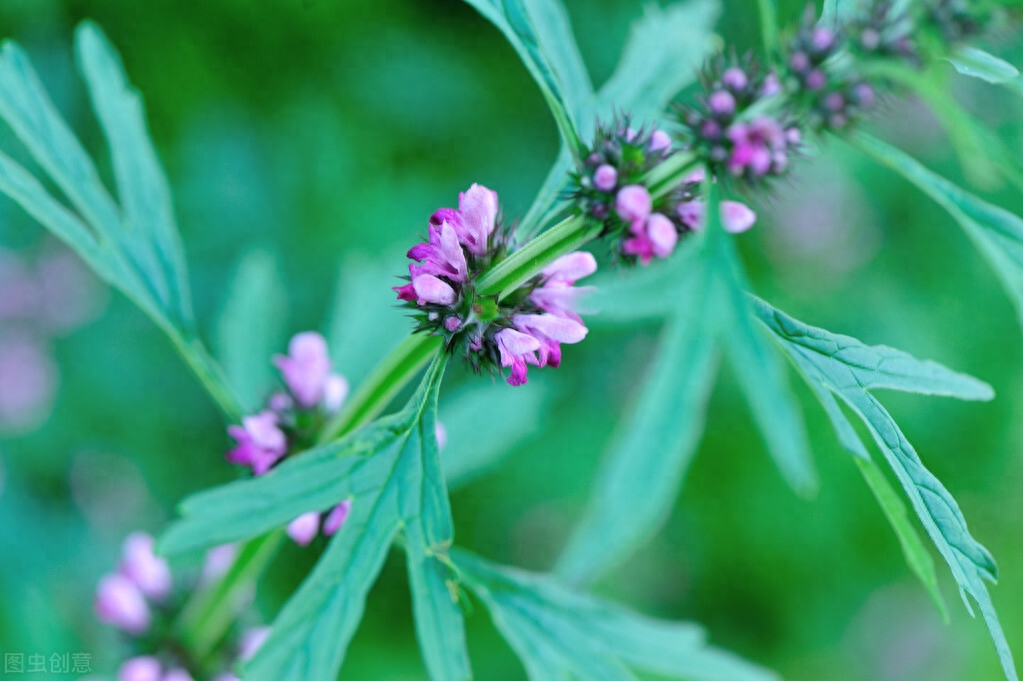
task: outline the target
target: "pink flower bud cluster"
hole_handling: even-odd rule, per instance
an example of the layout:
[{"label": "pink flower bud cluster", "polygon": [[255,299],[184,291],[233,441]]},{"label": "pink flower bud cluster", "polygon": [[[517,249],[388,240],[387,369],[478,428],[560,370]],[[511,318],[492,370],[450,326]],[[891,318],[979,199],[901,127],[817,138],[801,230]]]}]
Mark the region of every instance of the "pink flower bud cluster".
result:
[{"label": "pink flower bud cluster", "polygon": [[681,109],[681,119],[686,131],[690,150],[695,152],[715,174],[725,171],[733,178],[744,180],[748,185],[756,186],[769,178],[781,176],[787,171],[793,151],[797,149],[802,137],[799,129],[771,111],[763,102],[783,93],[782,83],[774,73],[765,72],[756,61],[748,60],[739,66],[719,59],[706,69],[703,79],[705,94],[697,106]]},{"label": "pink flower bud cluster", "polygon": [[[784,64],[786,76],[785,80],[808,126],[815,130],[844,131],[877,103],[875,88],[846,64],[837,66],[832,58],[845,45],[857,45],[854,35],[857,31],[855,24],[845,25],[839,33],[820,25],[812,8],[808,8],[800,28],[789,44]],[[859,30],[859,43],[866,52],[879,52],[888,33],[883,23],[870,22]],[[886,15],[877,15],[882,22],[890,18]]]},{"label": "pink flower bud cluster", "polygon": [[227,461],[250,467],[255,475],[263,475],[286,456],[292,445],[307,441],[326,418],[340,409],[348,393],[349,387],[345,378],[333,371],[326,340],[317,332],[305,332],[295,335],[290,341],[288,355],[275,355],[273,362],[280,372],[287,390],[275,393],[267,400],[266,408],[256,414],[244,417],[241,425],[231,425],[227,432],[238,444],[226,454]]},{"label": "pink flower bud cluster", "polygon": [[148,631],[152,622],[150,603],[163,603],[169,595],[172,585],[171,572],[165,560],[156,556],[153,551],[154,539],[141,531],[127,536],[122,548],[122,557],[117,572],[103,576],[99,583],[94,604],[95,613],[98,619],[135,636],[141,635]]},{"label": "pink flower bud cluster", "polygon": [[[577,312],[577,300],[587,290],[573,286],[577,280],[595,272],[596,262],[592,255],[582,252],[571,253],[555,261],[538,277],[500,300],[495,296],[483,296],[476,290],[476,280],[481,273],[509,254],[510,231],[500,226],[498,194],[475,183],[470,189],[459,196],[459,209],[444,208],[434,212],[428,227],[428,241],[414,246],[407,254],[410,261],[408,283],[394,288],[399,300],[405,301],[419,323],[416,330],[443,336],[448,352],[461,353],[476,371],[509,369],[508,383],[516,386],[527,382],[527,365],[557,367],[561,359],[561,343],[579,343],[588,332]],[[605,178],[604,182],[618,182],[616,178]]]}]

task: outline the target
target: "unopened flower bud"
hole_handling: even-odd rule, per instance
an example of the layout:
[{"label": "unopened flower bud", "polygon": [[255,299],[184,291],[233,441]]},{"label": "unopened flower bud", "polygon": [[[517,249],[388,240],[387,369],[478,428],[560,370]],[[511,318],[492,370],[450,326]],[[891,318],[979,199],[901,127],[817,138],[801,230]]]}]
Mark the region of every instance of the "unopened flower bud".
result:
[{"label": "unopened flower bud", "polygon": [[796,51],[790,57],[789,64],[793,71],[800,74],[810,67],[810,61],[808,56],[805,53]]},{"label": "unopened flower bud", "polygon": [[655,152],[661,152],[670,149],[671,145],[671,138],[667,133],[659,129],[655,129],[651,135],[649,146],[650,151]]},{"label": "unopened flower bud", "polygon": [[117,627],[130,634],[139,635],[145,632],[149,627],[151,618],[149,608],[142,593],[133,581],[120,574],[109,574],[100,580],[94,605],[95,614],[99,620]]},{"label": "unopened flower bud", "polygon": [[843,110],[845,106],[845,99],[840,93],[830,93],[825,99],[825,107],[834,112],[838,112]]},{"label": "unopened flower bud", "polygon": [[621,219],[629,223],[645,220],[650,214],[652,207],[652,199],[647,189],[640,185],[629,185],[619,190],[616,197],[615,206],[617,212]]},{"label": "unopened flower bud", "polygon": [[352,504],[351,500],[344,500],[331,510],[324,521],[323,528],[323,532],[325,536],[331,536],[337,532],[343,525],[347,519],[351,509]]},{"label": "unopened flower bud", "polygon": [[720,215],[722,222],[722,226],[725,231],[734,234],[741,233],[751,228],[756,223],[756,215],[749,207],[742,203],[733,201],[722,201],[720,205]]},{"label": "unopened flower bud", "polygon": [[821,89],[827,84],[827,79],[825,75],[822,71],[815,69],[806,76],[805,84],[808,89],[816,91]]},{"label": "unopened flower bud", "polygon": [[614,167],[608,164],[603,164],[597,168],[594,174],[594,185],[598,190],[606,192],[613,190],[617,183],[618,173]]},{"label": "unopened flower bud", "polygon": [[735,112],[736,102],[734,96],[728,91],[722,90],[713,93],[709,98],[708,103],[710,109],[714,114],[722,116],[730,116]]},{"label": "unopened flower bud", "polygon": [[669,218],[659,213],[653,213],[647,221],[646,227],[647,235],[651,242],[654,255],[660,258],[666,258],[671,255],[678,241],[678,233],[676,228]]},{"label": "unopened flower bud", "polygon": [[824,52],[830,50],[835,41],[835,35],[831,30],[825,27],[818,27],[814,29],[812,36],[812,44],[815,50],[819,52]]},{"label": "unopened flower bud", "polygon": [[176,668],[167,672],[161,681],[194,681],[192,676],[185,670],[181,668]]},{"label": "unopened flower bud", "polygon": [[118,671],[118,681],[161,681],[162,669],[160,662],[157,658],[150,656],[138,656],[126,660],[120,667]]},{"label": "unopened flower bud", "polygon": [[287,526],[286,531],[288,535],[294,542],[300,546],[306,546],[313,541],[319,532],[320,520],[320,514],[316,512],[308,512],[299,516],[290,522]]},{"label": "unopened flower bud", "polygon": [[152,537],[142,532],[136,532],[129,535],[124,542],[120,568],[120,572],[134,583],[144,595],[160,601],[170,593],[172,578],[167,561],[155,555],[153,551],[154,541]]},{"label": "unopened flower bud", "polygon": [[876,98],[874,90],[868,83],[860,83],[854,87],[854,95],[859,105],[865,108],[870,108],[875,104]]},{"label": "unopened flower bud", "polygon": [[745,72],[741,68],[733,67],[726,70],[722,75],[722,82],[725,86],[734,91],[740,91],[746,88],[748,84],[748,78]]},{"label": "unopened flower bud", "polygon": [[861,33],[860,42],[864,49],[868,51],[872,51],[876,49],[880,46],[881,38],[880,34],[875,29],[867,28]]}]

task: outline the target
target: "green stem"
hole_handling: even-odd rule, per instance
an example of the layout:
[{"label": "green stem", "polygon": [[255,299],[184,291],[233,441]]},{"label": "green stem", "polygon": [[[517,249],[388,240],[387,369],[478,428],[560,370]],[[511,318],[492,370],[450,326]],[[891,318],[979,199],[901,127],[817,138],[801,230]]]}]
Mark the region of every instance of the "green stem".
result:
[{"label": "green stem", "polygon": [[600,224],[587,223],[582,216],[574,216],[566,219],[532,240],[482,275],[477,282],[477,291],[484,296],[496,295],[502,299],[536,276],[547,266],[559,257],[575,250],[598,236],[603,228]]},{"label": "green stem", "polygon": [[259,577],[275,554],[285,534],[284,530],[277,530],[244,544],[231,567],[223,577],[208,588],[196,592],[183,609],[175,625],[182,642],[200,667],[207,661],[241,610],[247,605]]},{"label": "green stem", "polygon": [[420,334],[413,334],[407,338],[382,361],[346,403],[344,407],[323,429],[318,440],[318,444],[329,442],[369,422],[383,411],[397,394],[441,349],[442,338]]},{"label": "green stem", "polygon": [[201,340],[194,338],[190,340],[185,339],[174,326],[165,329],[175,347],[203,386],[230,422],[238,422],[245,415],[238,400],[229,387],[219,365],[209,354]]}]

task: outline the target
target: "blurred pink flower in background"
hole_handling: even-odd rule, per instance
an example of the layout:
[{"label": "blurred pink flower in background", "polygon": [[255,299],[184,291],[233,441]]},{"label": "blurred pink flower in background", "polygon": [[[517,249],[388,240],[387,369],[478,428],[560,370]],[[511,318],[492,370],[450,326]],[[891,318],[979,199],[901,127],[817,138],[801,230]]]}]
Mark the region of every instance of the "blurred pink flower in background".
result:
[{"label": "blurred pink flower in background", "polygon": [[53,338],[63,336],[96,318],[106,304],[106,289],[74,254],[63,247],[47,243],[33,262],[12,250],[0,249],[0,376],[0,432],[26,432],[39,427],[48,417],[53,407],[59,382],[59,370],[52,356],[51,343]]}]

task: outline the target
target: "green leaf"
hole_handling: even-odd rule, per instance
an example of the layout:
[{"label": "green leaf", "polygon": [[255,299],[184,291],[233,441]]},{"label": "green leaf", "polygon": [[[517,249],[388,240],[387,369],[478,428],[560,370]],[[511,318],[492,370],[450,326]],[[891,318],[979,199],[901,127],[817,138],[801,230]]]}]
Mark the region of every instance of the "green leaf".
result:
[{"label": "green leaf", "polygon": [[[541,384],[532,384],[525,390],[510,390],[503,382],[483,385],[475,382],[441,403],[440,420],[447,434],[447,443],[441,454],[442,467],[449,489],[461,486],[491,469],[518,444],[537,430],[542,417],[547,396]],[[488,423],[485,436],[480,433],[480,423]]]},{"label": "green leaf", "polygon": [[[352,503],[350,515],[312,572],[276,618],[272,635],[246,668],[245,678],[255,681],[333,681],[344,658],[345,651],[362,616],[366,595],[381,567],[392,541],[401,532],[408,552],[418,627],[428,668],[434,681],[470,678],[460,615],[454,602],[446,605],[430,592],[446,572],[444,552],[452,540],[447,494],[440,472],[435,435],[436,399],[445,362],[443,355],[432,364],[416,393],[402,412],[381,419],[332,444],[292,457],[264,476],[229,484],[188,498],[181,506],[182,519],[170,527],[159,540],[159,551],[170,553],[206,548],[263,534],[308,511],[323,511],[348,498]],[[430,629],[439,621],[446,626],[442,633]]]},{"label": "green leaf", "polygon": [[103,132],[110,147],[124,223],[121,229],[134,259],[156,290],[162,306],[181,328],[190,331],[194,324],[183,248],[174,218],[168,182],[158,160],[146,127],[142,102],[138,94],[128,83],[119,57],[99,28],[89,22],[83,22],[76,31],[76,54]]},{"label": "green leaf", "polygon": [[[952,496],[926,468],[891,416],[864,385],[874,385],[930,394],[951,394],[977,400],[991,395],[978,384],[963,384],[953,372],[939,370],[932,364],[921,362],[915,369],[902,357],[903,375],[891,385],[886,371],[877,381],[864,381],[864,366],[857,361],[846,363],[841,352],[832,353],[820,348],[839,348],[850,345],[848,338],[844,340],[796,321],[760,302],[756,307],[759,317],[776,336],[809,381],[818,384],[838,396],[861,418],[908,496],[919,519],[953,574],[968,609],[972,613],[967,594],[977,602],[990,631],[1007,678],[1011,681],[1018,681],[1009,648],[984,582],[996,580],[996,568],[993,558],[969,533],[964,517]],[[910,379],[914,374],[919,376],[919,390]]]},{"label": "green leaf", "polygon": [[716,189],[710,184],[707,202],[707,232],[723,293],[724,326],[722,330],[725,352],[750,403],[754,418],[776,464],[791,486],[798,492],[808,495],[815,491],[817,482],[804,424],[799,406],[788,385],[783,361],[774,348],[755,326],[750,315],[744,290],[746,286],[745,277],[734,249],[734,240],[728,237],[722,227]]},{"label": "green leaf", "polygon": [[537,41],[562,87],[567,106],[577,126],[582,124],[587,105],[594,95],[593,88],[589,74],[574,37],[569,16],[561,0],[523,0],[537,37]]},{"label": "green leaf", "polygon": [[636,122],[645,122],[649,119],[660,119],[672,98],[685,87],[694,81],[697,70],[710,48],[712,30],[720,13],[720,4],[715,0],[690,0],[661,8],[653,4],[645,5],[643,17],[633,24],[621,58],[613,74],[600,90],[593,115],[606,119],[616,111],[630,112]]},{"label": "green leaf", "polygon": [[885,143],[864,135],[858,135],[854,140],[855,145],[879,162],[898,172],[937,202],[957,221],[991,265],[1016,307],[1021,324],[1023,324],[1023,220],[1002,208],[992,205],[969,193],[929,170],[903,152]]},{"label": "green leaf", "polygon": [[938,72],[922,73],[910,67],[892,62],[871,63],[869,73],[878,77],[889,78],[914,91],[929,107],[943,127],[954,149],[965,174],[970,183],[985,189],[994,189],[1000,185],[1001,175],[999,167],[988,155],[984,136],[969,114],[950,93],[950,89],[945,74]]},{"label": "green leaf", "polygon": [[720,288],[714,280],[712,271],[699,257],[700,253],[690,250],[687,256],[659,269],[677,272],[670,289],[677,292],[675,306],[634,404],[621,422],[599,472],[587,509],[554,570],[559,577],[573,584],[589,582],[618,563],[653,534],[666,521],[703,432],[706,405],[716,372],[718,353],[715,340],[716,316],[720,314]]},{"label": "green leaf", "polygon": [[1002,84],[1013,80],[1019,77],[1020,73],[1016,67],[1001,59],[982,50],[966,45],[958,46],[954,53],[946,58],[960,74],[981,79],[994,84]]},{"label": "green leaf", "polygon": [[950,621],[947,606],[938,587],[937,577],[933,559],[923,543],[916,529],[911,522],[904,504],[885,476],[871,459],[854,458],[858,467],[889,522],[895,532],[908,565],[922,583],[936,605],[946,623]]},{"label": "green leaf", "polygon": [[214,363],[194,331],[184,256],[173,220],[168,188],[147,135],[139,97],[129,88],[118,57],[97,28],[87,23],[77,32],[77,52],[100,122],[113,151],[113,164],[123,204],[123,213],[102,183],[91,159],[58,113],[23,51],[11,41],[0,46],[0,115],[69,202],[72,210],[50,195],[33,175],[0,153],[0,189],[21,205],[27,212],[79,254],[100,277],[123,292],[164,331],[229,420],[240,418],[241,410],[218,365]]},{"label": "green leaf", "polygon": [[558,681],[569,679],[632,681],[636,678],[630,669],[670,678],[694,681],[775,681],[776,675],[726,652],[707,646],[704,631],[695,624],[663,621],[642,616],[597,598],[571,590],[548,577],[511,568],[499,567],[463,550],[454,550],[451,556],[469,586],[486,605],[496,625],[525,665],[531,681]]},{"label": "green leaf", "polygon": [[243,400],[243,408],[250,413],[258,410],[274,385],[275,376],[270,359],[273,352],[281,350],[285,329],[287,302],[275,257],[268,251],[254,250],[243,255],[237,266],[218,320],[217,344],[219,357],[229,380]]},{"label": "green leaf", "polygon": [[[696,71],[711,45],[712,28],[720,12],[720,3],[716,0],[690,0],[662,8],[652,4],[645,4],[643,16],[633,24],[617,68],[595,97],[588,99],[576,119],[580,133],[587,140],[594,132],[594,124],[597,119],[607,121],[617,112],[628,112],[638,124],[645,124],[659,121],[672,98],[695,79]],[[561,204],[559,198],[566,183],[566,178],[573,165],[573,157],[568,148],[562,148],[538,195],[521,223],[521,233],[531,234],[558,211]]]},{"label": "green leaf", "polygon": [[343,260],[339,271],[329,318],[326,323],[328,344],[335,369],[344,375],[352,385],[362,385],[372,369],[383,361],[388,351],[396,346],[408,336],[413,326],[405,312],[394,304],[395,296],[391,288],[396,282],[394,265],[395,259],[383,258],[371,261],[359,255],[349,255]]},{"label": "green leaf", "polygon": [[768,55],[773,55],[778,51],[779,43],[779,35],[777,11],[775,0],[758,0],[758,6],[760,18],[762,35],[765,50]]},{"label": "green leaf", "polygon": [[[743,287],[745,280],[731,237],[722,230],[717,208],[716,189],[711,186],[707,213],[713,216],[703,234],[690,237],[672,262],[661,268],[666,274],[637,272],[637,282],[620,279],[627,293],[615,292],[596,299],[597,306],[609,306],[617,320],[649,319],[661,314],[668,318],[655,357],[631,410],[623,421],[599,470],[595,492],[555,571],[562,579],[577,584],[592,581],[617,564],[662,525],[673,506],[703,431],[706,405],[716,372],[719,349],[732,365],[749,400],[755,420],[778,468],[797,491],[805,493],[814,488],[816,479],[800,409],[787,384],[784,364],[764,334],[752,321]],[[628,300],[642,300],[629,309]]]},{"label": "green leaf", "polygon": [[[564,57],[575,43],[571,36],[558,35],[557,46],[541,43],[536,27],[536,23],[522,0],[465,0],[499,29],[519,55],[539,87],[551,110],[566,145],[575,152],[582,148],[576,121],[573,114],[581,104],[570,102],[567,98],[566,92],[577,92],[583,88],[582,83],[573,83],[570,90],[561,83],[561,76],[578,77],[578,71],[573,63],[574,59]],[[560,28],[557,24],[546,26],[542,36],[547,38],[557,34],[555,29]],[[544,15],[548,20],[551,15],[563,16],[564,8],[548,8]],[[549,55],[556,54],[560,57],[558,64],[565,73],[558,73]],[[552,3],[556,0],[528,0],[531,7],[542,7],[541,2]],[[563,24],[567,29],[567,18]]]}]

